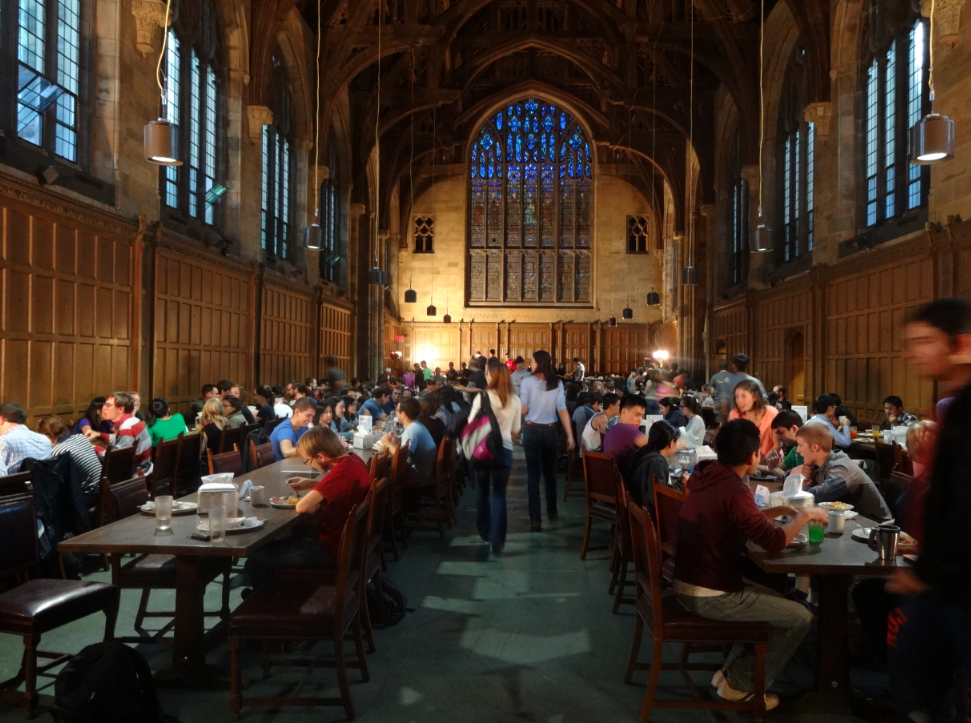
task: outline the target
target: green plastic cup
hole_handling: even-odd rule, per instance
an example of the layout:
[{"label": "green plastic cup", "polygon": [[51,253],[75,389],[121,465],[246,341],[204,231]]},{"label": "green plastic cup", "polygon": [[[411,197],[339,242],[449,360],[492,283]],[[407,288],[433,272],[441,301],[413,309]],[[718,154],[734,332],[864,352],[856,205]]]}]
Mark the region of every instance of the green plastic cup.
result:
[{"label": "green plastic cup", "polygon": [[813,521],[808,524],[808,539],[811,544],[819,544],[823,542],[825,535],[825,530],[823,525],[819,522]]}]

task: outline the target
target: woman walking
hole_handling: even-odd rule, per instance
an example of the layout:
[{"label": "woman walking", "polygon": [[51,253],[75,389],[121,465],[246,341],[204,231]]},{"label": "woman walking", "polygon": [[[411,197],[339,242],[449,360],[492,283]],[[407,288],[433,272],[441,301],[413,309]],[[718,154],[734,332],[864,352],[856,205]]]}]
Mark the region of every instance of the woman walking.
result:
[{"label": "woman walking", "polygon": [[[486,370],[487,389],[486,394],[491,411],[495,417],[502,436],[502,451],[490,462],[472,461],[471,465],[476,477],[478,492],[477,526],[481,538],[490,543],[493,554],[501,554],[505,543],[507,524],[506,489],[511,472],[512,462],[513,437],[519,434],[521,427],[521,401],[514,393],[510,375],[507,367],[496,358],[488,362]],[[483,394],[476,394],[469,417],[474,420],[481,410]]]},{"label": "woman walking", "polygon": [[528,506],[532,532],[542,532],[539,487],[541,474],[545,483],[548,521],[552,522],[557,520],[556,462],[559,450],[559,432],[557,420],[561,421],[567,438],[567,452],[574,448],[572,424],[567,409],[563,385],[555,373],[550,354],[544,350],[538,350],[533,356],[531,375],[523,379],[520,389],[522,413],[524,417],[523,447],[527,465],[528,491]]}]

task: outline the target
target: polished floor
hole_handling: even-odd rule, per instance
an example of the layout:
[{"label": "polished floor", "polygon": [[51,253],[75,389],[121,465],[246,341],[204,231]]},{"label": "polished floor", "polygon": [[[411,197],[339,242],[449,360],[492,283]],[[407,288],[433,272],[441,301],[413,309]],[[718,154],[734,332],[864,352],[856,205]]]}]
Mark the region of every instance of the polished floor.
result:
[{"label": "polished floor", "polygon": [[[526,511],[525,464],[518,447],[509,496],[509,536],[504,556],[492,557],[476,533],[474,489],[468,489],[461,503],[458,525],[441,540],[435,532],[415,533],[400,562],[391,562],[388,574],[408,597],[409,614],[395,627],[377,631],[377,652],[369,657],[371,681],[363,684],[357,671],[349,671],[358,720],[367,723],[461,723],[637,721],[647,674],[639,672],[632,686],[622,682],[633,626],[632,606],[622,606],[620,615],[612,615],[606,549],[596,550],[582,562],[579,557],[584,506],[580,498],[559,502],[560,520],[537,535],[529,532]],[[197,691],[163,688],[160,693],[164,710],[184,723],[210,723],[229,719],[228,690]],[[305,671],[278,667],[263,681],[254,650],[246,660],[247,694],[275,695],[299,685]],[[242,720],[312,722],[344,720],[341,708],[244,709]],[[70,651],[99,640],[103,619],[93,617],[45,636],[43,648]],[[799,699],[785,701],[768,721],[850,721],[850,716],[810,712]],[[657,709],[651,721],[752,720],[743,715]],[[0,635],[0,680],[12,676],[20,662],[20,639]],[[797,660],[790,665],[776,689],[790,697],[811,683],[810,671]],[[304,686],[303,694],[326,695],[337,693],[333,669],[317,669]],[[124,591],[117,634],[131,635],[138,594]],[[663,674],[661,696],[687,696],[677,674]],[[145,644],[140,648],[156,669],[166,662],[165,648]],[[224,645],[210,653],[209,663],[228,673],[228,652]],[[0,722],[25,720],[24,712],[0,703]],[[172,593],[154,593],[151,607],[171,610]],[[211,584],[208,608],[218,608],[219,588]],[[42,703],[51,705],[53,683],[47,678]],[[881,675],[859,674],[870,685],[881,686]],[[595,542],[607,541],[607,527],[599,526]],[[45,711],[36,720],[54,720]]]}]

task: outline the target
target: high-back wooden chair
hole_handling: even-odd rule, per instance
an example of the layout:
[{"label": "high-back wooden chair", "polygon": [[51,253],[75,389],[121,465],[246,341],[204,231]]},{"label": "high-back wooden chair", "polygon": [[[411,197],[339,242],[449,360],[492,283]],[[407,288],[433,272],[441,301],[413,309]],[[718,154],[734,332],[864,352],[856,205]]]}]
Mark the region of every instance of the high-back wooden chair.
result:
[{"label": "high-back wooden chair", "polygon": [[136,446],[121,448],[111,448],[106,451],[102,459],[102,477],[106,478],[111,483],[121,482],[130,478],[134,475]]},{"label": "high-back wooden chair", "polygon": [[182,441],[185,435],[181,432],[176,439],[158,443],[153,452],[153,469],[150,479],[150,495],[154,496],[156,490],[163,487],[167,488],[172,496],[178,496],[178,484],[177,476],[180,456],[182,451]]},{"label": "high-back wooden chair", "polygon": [[23,494],[30,491],[32,480],[32,476],[30,472],[19,472],[14,474],[4,476],[0,476],[0,496],[5,496],[17,494]]},{"label": "high-back wooden chair", "polygon": [[209,470],[210,475],[221,473],[232,473],[236,476],[243,474],[241,453],[238,451],[231,451],[214,455],[207,449],[207,454]]},{"label": "high-back wooden chair", "polygon": [[[649,512],[636,504],[628,493],[626,499],[629,517],[638,595],[634,636],[625,675],[625,682],[630,684],[635,670],[648,670],[650,675],[640,714],[640,721],[647,721],[653,708],[667,708],[751,711],[757,723],[761,723],[765,713],[765,656],[768,648],[769,626],[762,622],[730,622],[703,618],[686,611],[676,597],[664,594],[662,586],[660,545]],[[697,644],[739,644],[754,645],[756,651],[754,690],[750,699],[740,702],[702,699],[687,671],[719,669],[721,664],[688,663],[692,646]],[[656,693],[661,670],[679,670],[694,696],[694,700],[657,700]],[[637,663],[642,635],[645,626],[653,639],[653,653],[650,664]],[[683,643],[684,649],[679,663],[662,663],[664,643]]]},{"label": "high-back wooden chair", "polygon": [[[558,425],[559,433],[559,438],[561,454],[565,454],[567,463],[566,480],[563,499],[565,501],[572,497],[580,497],[584,496],[583,486],[573,485],[574,471],[574,467],[580,460],[580,450],[582,429],[576,432],[578,425],[570,424],[574,429],[574,447],[571,451],[566,449],[566,436],[562,422]],[[580,466],[580,474],[583,474],[582,463]]]},{"label": "high-back wooden chair", "polygon": [[678,537],[680,513],[688,493],[687,489],[683,492],[664,484],[659,483],[655,476],[653,480],[654,498],[654,510],[662,558],[662,575],[672,585],[674,581],[675,559]]},{"label": "high-back wooden chair", "polygon": [[630,527],[626,505],[626,490],[618,469],[613,465],[617,504],[617,521],[616,552],[613,565],[611,584],[607,593],[614,594],[612,613],[617,614],[621,603],[636,603],[636,596],[625,597],[624,592],[627,587],[637,587],[634,579],[628,580],[628,568],[633,566],[633,554]]},{"label": "high-back wooden chair", "polygon": [[219,450],[219,454],[241,449],[244,443],[246,431],[244,426],[233,428],[226,427],[221,432]]},{"label": "high-back wooden chair", "polygon": [[201,471],[200,466],[200,451],[201,437],[200,433],[193,433],[183,437],[182,446],[179,457],[176,475],[176,487],[180,495],[189,494],[197,490],[200,484]]},{"label": "high-back wooden chair", "polygon": [[579,559],[584,560],[589,548],[589,543],[592,521],[598,519],[616,526],[617,504],[614,471],[616,464],[612,456],[608,454],[590,451],[585,451],[583,458],[586,510],[585,530]]},{"label": "high-back wooden chair", "polygon": [[285,418],[276,418],[278,419],[268,420],[264,423],[263,427],[267,434],[271,434],[276,427],[283,422]]},{"label": "high-back wooden chair", "polygon": [[368,580],[373,581],[377,592],[377,599],[383,604],[382,572],[386,569],[383,546],[383,532],[385,513],[389,498],[390,484],[388,476],[372,481],[370,493],[370,505],[366,559],[362,585],[361,599],[362,605],[362,621],[365,639],[368,644],[369,652],[375,652],[376,648],[369,614],[367,596],[363,586]]},{"label": "high-back wooden chair", "polygon": [[450,472],[451,461],[455,443],[454,439],[443,438],[439,446],[433,482],[429,485],[411,488],[418,495],[418,503],[422,513],[413,526],[412,530],[423,529],[426,525],[437,530],[443,538],[446,525],[450,530],[452,522],[451,497],[448,487],[448,476]]},{"label": "high-back wooden chair", "polygon": [[880,441],[874,441],[877,464],[877,470],[878,476],[882,484],[885,484],[890,478],[896,464],[896,445],[893,443],[887,443]]},{"label": "high-back wooden chair", "polygon": [[392,459],[391,455],[385,454],[376,454],[370,459],[369,470],[369,476],[372,482],[390,476],[391,472],[391,465]]},{"label": "high-back wooden chair", "polygon": [[266,466],[275,462],[275,455],[272,443],[268,442],[258,446],[252,439],[250,442],[250,450],[252,459],[253,469],[257,469]]},{"label": "high-back wooden chair", "polygon": [[391,468],[390,479],[391,487],[389,503],[386,508],[385,523],[385,538],[390,539],[392,554],[396,562],[400,559],[397,547],[399,539],[403,548],[407,548],[407,531],[405,526],[404,503],[405,478],[407,469],[408,441],[398,446],[391,459]]}]

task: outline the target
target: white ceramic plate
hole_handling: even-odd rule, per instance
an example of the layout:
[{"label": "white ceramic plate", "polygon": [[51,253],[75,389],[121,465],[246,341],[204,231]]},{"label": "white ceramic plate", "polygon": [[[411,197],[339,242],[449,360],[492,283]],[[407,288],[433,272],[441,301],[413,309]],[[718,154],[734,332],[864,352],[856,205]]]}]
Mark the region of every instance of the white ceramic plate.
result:
[{"label": "white ceramic plate", "polygon": [[[905,532],[901,531],[898,545],[898,549],[917,547],[917,540]],[[868,543],[870,532],[872,528],[857,528],[850,534],[854,539],[861,542]]]},{"label": "white ceramic plate", "polygon": [[[227,534],[233,534],[253,531],[261,528],[266,524],[266,520],[257,520],[255,524],[244,526],[239,524],[249,518],[234,518],[227,521]],[[204,519],[199,522],[197,529],[201,532],[209,533],[209,519]]]},{"label": "white ceramic plate", "polygon": [[283,498],[270,497],[269,502],[270,506],[275,508],[282,509],[295,509],[297,503],[291,504],[280,500],[287,499]]},{"label": "white ceramic plate", "polygon": [[[173,501],[172,516],[178,516],[196,514],[198,505],[193,502],[185,502]],[[155,503],[151,500],[139,508],[142,513],[151,516],[155,516]]]},{"label": "white ceramic plate", "polygon": [[820,502],[816,506],[829,510],[842,510],[849,511],[854,509],[854,506],[846,503]]}]

